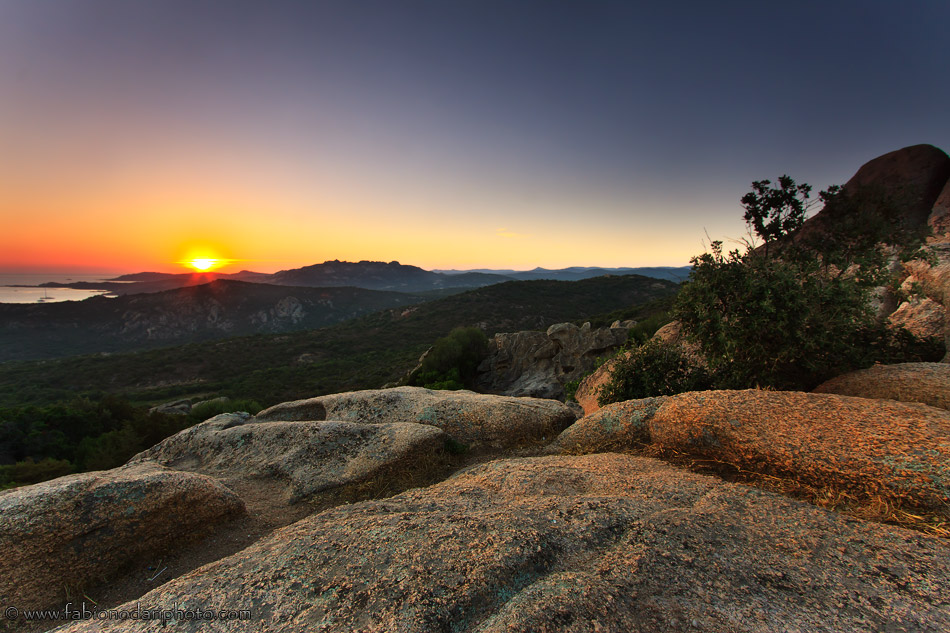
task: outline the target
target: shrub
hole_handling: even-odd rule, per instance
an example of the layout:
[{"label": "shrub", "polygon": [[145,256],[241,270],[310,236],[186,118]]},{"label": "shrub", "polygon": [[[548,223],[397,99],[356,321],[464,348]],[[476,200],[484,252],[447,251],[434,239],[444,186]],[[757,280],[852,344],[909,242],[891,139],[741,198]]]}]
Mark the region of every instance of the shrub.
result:
[{"label": "shrub", "polygon": [[94,438],[85,438],[80,444],[77,454],[77,460],[83,471],[100,470],[106,470],[120,466],[125,463],[133,456],[148,447],[143,444],[140,437],[130,425],[119,430],[111,431]]},{"label": "shrub", "polygon": [[610,381],[602,386],[598,394],[598,404],[604,406],[611,403],[662,395],[671,395],[682,392],[707,389],[711,386],[710,378],[705,370],[690,362],[680,346],[658,340],[650,340],[619,355],[611,375]]},{"label": "shrub", "polygon": [[695,267],[689,284],[684,287],[677,302],[676,314],[689,336],[697,341],[720,386],[728,388],[767,386],[782,389],[808,389],[837,373],[841,373],[867,361],[867,349],[862,344],[885,335],[884,328],[875,323],[866,291],[851,279],[821,276],[817,265],[731,253],[723,256],[719,243],[714,243],[712,253],[692,259]]},{"label": "shrub", "polygon": [[418,370],[410,377],[409,384],[435,389],[461,389],[473,386],[477,368],[488,352],[488,340],[486,334],[477,328],[472,327],[454,328],[448,336],[438,339],[424,357]]},{"label": "shrub", "polygon": [[467,388],[461,381],[458,368],[453,368],[446,372],[433,371],[427,372],[421,372],[418,376],[417,383],[425,388],[436,390],[461,390]]},{"label": "shrub", "polygon": [[48,458],[35,462],[31,458],[8,465],[0,466],[0,489],[7,487],[37,483],[69,474],[73,472],[73,465],[67,460],[59,460]]}]

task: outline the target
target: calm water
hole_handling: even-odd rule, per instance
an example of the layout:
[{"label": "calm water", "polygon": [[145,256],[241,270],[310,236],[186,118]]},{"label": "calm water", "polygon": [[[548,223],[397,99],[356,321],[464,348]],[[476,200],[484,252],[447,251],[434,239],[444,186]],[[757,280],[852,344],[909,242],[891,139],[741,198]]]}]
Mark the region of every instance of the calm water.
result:
[{"label": "calm water", "polygon": [[69,301],[77,301],[102,294],[102,291],[86,290],[79,290],[67,288],[14,288],[9,285],[23,285],[34,286],[48,282],[78,282],[83,281],[90,282],[99,281],[116,276],[120,273],[105,273],[98,275],[79,275],[67,273],[59,274],[51,273],[41,274],[0,274],[0,303],[27,303]]}]

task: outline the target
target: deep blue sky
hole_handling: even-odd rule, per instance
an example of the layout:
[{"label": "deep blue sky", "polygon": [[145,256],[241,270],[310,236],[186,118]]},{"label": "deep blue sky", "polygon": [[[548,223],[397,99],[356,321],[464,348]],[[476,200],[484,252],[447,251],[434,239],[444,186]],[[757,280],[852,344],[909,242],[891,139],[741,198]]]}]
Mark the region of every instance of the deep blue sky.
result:
[{"label": "deep blue sky", "polygon": [[685,264],[707,239],[743,237],[739,199],[754,180],[787,174],[820,188],[845,181],[861,164],[882,153],[921,142],[950,150],[950,57],[947,53],[949,2],[665,2],[370,1],[322,2],[256,1],[0,0],[0,192],[0,213],[8,229],[0,239],[0,269],[77,266],[117,269],[164,268],[198,248],[241,261],[237,267],[268,270],[334,259],[396,259],[429,267],[503,267]]}]

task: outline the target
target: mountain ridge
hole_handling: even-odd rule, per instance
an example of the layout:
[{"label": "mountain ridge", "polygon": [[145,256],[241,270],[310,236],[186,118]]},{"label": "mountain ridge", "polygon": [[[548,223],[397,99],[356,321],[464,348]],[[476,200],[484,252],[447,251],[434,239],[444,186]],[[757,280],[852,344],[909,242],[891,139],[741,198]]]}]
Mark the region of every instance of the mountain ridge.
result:
[{"label": "mountain ridge", "polygon": [[277,333],[322,327],[385,309],[421,303],[435,297],[416,294],[348,287],[314,288],[255,283],[230,279],[217,279],[208,283],[150,293],[127,295],[114,298],[95,297],[79,302],[58,302],[39,304],[0,304],[0,362],[12,360],[34,360],[87,353],[125,351],[259,333]]},{"label": "mountain ridge", "polygon": [[375,290],[390,290],[404,292],[418,292],[456,288],[476,288],[509,281],[544,280],[575,281],[606,275],[626,275],[635,274],[678,282],[685,281],[692,267],[631,267],[613,268],[576,266],[560,269],[548,269],[540,267],[527,271],[483,269],[457,270],[426,270],[418,266],[402,264],[397,261],[387,262],[363,260],[359,262],[329,260],[321,263],[270,273],[262,273],[245,270],[235,273],[206,272],[202,273],[179,273],[143,272],[127,274],[95,282],[45,282],[38,287],[53,288],[57,287],[90,290],[105,290],[115,296],[160,292],[177,288],[199,285],[222,279],[277,285],[308,287],[331,287],[350,286]]}]

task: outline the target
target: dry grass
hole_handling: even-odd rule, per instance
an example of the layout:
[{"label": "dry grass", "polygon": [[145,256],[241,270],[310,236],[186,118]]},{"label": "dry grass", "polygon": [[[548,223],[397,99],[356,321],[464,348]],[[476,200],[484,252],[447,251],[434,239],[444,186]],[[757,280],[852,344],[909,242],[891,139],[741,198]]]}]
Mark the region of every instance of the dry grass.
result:
[{"label": "dry grass", "polygon": [[950,518],[928,509],[923,509],[893,495],[872,495],[831,486],[815,486],[786,475],[771,474],[747,470],[728,462],[692,455],[669,449],[663,450],[651,445],[625,452],[636,455],[658,458],[671,464],[697,473],[715,475],[727,481],[751,486],[807,502],[817,506],[865,520],[894,525],[942,538],[950,539]]}]

